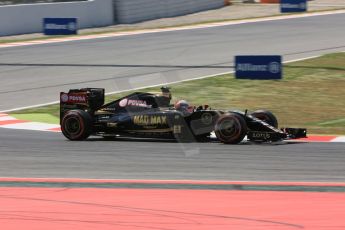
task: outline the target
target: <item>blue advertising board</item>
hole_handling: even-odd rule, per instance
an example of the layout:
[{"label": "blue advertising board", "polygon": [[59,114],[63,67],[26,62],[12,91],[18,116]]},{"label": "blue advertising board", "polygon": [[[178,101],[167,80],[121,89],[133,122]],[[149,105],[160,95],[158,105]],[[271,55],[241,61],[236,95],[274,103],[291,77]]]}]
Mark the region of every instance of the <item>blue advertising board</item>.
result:
[{"label": "blue advertising board", "polygon": [[43,26],[44,34],[47,35],[70,35],[77,34],[78,27],[76,18],[44,18],[43,21]]},{"label": "blue advertising board", "polygon": [[236,69],[235,75],[237,79],[254,79],[259,80],[278,79],[282,79],[282,57],[277,55],[263,56],[265,55],[259,55],[255,56],[235,56],[235,71]]},{"label": "blue advertising board", "polygon": [[307,0],[281,0],[280,7],[281,9],[281,13],[285,13],[302,12],[306,12],[307,10]]}]

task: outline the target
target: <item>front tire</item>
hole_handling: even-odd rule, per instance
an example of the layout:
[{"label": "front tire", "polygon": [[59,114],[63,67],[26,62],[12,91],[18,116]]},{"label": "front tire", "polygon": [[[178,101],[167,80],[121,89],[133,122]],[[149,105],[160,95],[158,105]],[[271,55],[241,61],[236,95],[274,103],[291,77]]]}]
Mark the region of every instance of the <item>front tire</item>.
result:
[{"label": "front tire", "polygon": [[61,124],[61,129],[64,136],[68,139],[73,141],[84,140],[88,138],[90,136],[91,132],[92,121],[91,117],[87,112],[80,110],[73,110],[69,111],[63,116]]},{"label": "front tire", "polygon": [[261,120],[274,127],[274,128],[278,128],[278,121],[276,117],[272,112],[265,110],[257,110],[250,114],[253,116]]},{"label": "front tire", "polygon": [[246,122],[242,116],[238,114],[234,113],[228,113],[230,114],[225,114],[219,117],[220,118],[216,121],[215,128],[215,132],[217,139],[226,144],[237,144],[239,143],[243,140],[247,133],[247,126]]}]

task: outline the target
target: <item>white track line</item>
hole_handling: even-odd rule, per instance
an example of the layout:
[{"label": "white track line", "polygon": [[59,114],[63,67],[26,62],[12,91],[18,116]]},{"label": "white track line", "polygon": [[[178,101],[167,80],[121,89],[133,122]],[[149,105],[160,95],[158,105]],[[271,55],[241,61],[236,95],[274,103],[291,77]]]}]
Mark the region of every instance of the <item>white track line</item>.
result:
[{"label": "white track line", "polygon": [[[177,81],[175,81],[167,83],[163,83],[147,86],[140,87],[124,90],[108,92],[104,95],[112,95],[114,94],[127,92],[135,90],[139,90],[151,87],[157,87],[161,86],[174,84],[178,83],[191,81],[214,77],[221,75],[230,74],[234,73],[236,71],[227,71],[229,72],[224,72],[215,74],[198,77]],[[52,105],[60,103],[60,101],[54,101],[52,102],[44,103],[30,106],[20,107],[12,109],[1,111],[0,112],[1,113],[5,113],[18,111],[26,109],[30,109],[35,108]],[[284,61],[284,63],[288,63],[305,60],[316,58],[322,56],[320,55],[316,56],[312,56],[304,58],[290,60],[288,61]]]},{"label": "white track line", "polygon": [[18,111],[22,110],[35,108],[42,107],[46,106],[53,105],[60,103],[60,101],[55,101],[51,102],[39,104],[34,105],[30,106],[20,107],[8,110],[0,111],[0,113],[5,113]]},{"label": "white track line", "polygon": [[18,120],[16,118],[9,116],[2,116],[1,118],[0,116],[0,121],[7,121]]},{"label": "white track line", "polygon": [[[345,13],[345,10],[334,10],[336,11],[327,12],[311,13],[296,15],[289,15],[256,19],[252,19],[242,20],[233,22],[212,23],[204,25],[190,26],[184,26],[176,28],[158,29],[146,30],[130,32],[122,32],[107,34],[93,35],[89,35],[77,37],[72,37],[68,40],[60,38],[53,39],[40,41],[33,41],[29,44],[21,42],[16,43],[0,44],[0,48],[10,47],[15,46],[19,46],[41,44],[54,43],[70,41],[83,40],[110,37],[125,36],[142,34],[149,33],[167,32],[170,31],[185,30],[198,29],[231,25],[235,25],[247,23],[251,23],[267,21],[271,21],[288,19],[301,18],[307,17],[328,15]],[[60,103],[58,101],[54,101],[52,102],[44,103],[40,104],[16,108],[8,110],[0,111],[0,112],[12,112],[21,110],[34,108],[51,105]],[[202,79],[224,74],[230,74],[235,72],[231,71],[217,74],[200,77],[178,81],[171,82],[168,84],[172,84],[194,80]],[[155,85],[142,87],[119,91],[114,91],[105,94],[108,95],[126,92],[134,90],[138,90],[149,87],[155,87],[165,85],[168,83],[163,83]],[[285,63],[315,58],[320,56],[314,56],[305,58],[292,60],[284,62]]]},{"label": "white track line", "polygon": [[330,142],[345,142],[345,136],[341,136],[337,137]]},{"label": "white track line", "polygon": [[307,186],[345,186],[344,182],[309,181],[308,182],[300,181],[247,181],[249,180],[243,181],[217,180],[210,180],[176,179],[137,179],[119,178],[113,179],[91,178],[68,178],[40,177],[27,178],[15,177],[0,177],[0,182],[34,182],[53,183],[57,182],[76,183],[150,183],[165,184],[163,183],[172,184],[176,183],[179,184],[206,184],[225,185],[229,184],[250,185],[273,185],[280,186],[278,185]]},{"label": "white track line", "polygon": [[43,123],[39,122],[25,122],[16,124],[1,125],[0,128],[15,129],[26,130],[43,131],[50,131],[50,129],[55,129],[60,127],[60,125]]},{"label": "white track line", "polygon": [[200,29],[223,26],[235,25],[260,22],[282,20],[293,19],[310,17],[317,16],[321,16],[337,14],[341,14],[345,13],[345,10],[336,10],[321,12],[316,12],[296,14],[290,15],[274,16],[264,17],[266,18],[247,19],[221,22],[209,23],[198,25],[184,26],[168,28],[154,29],[146,29],[134,31],[124,32],[118,32],[108,33],[93,35],[83,35],[75,36],[64,38],[56,38],[44,40],[38,40],[23,42],[17,42],[0,44],[0,48],[16,47],[20,46],[24,46],[45,44],[67,42],[84,40],[105,38],[127,36],[145,34],[166,32],[187,30]]}]

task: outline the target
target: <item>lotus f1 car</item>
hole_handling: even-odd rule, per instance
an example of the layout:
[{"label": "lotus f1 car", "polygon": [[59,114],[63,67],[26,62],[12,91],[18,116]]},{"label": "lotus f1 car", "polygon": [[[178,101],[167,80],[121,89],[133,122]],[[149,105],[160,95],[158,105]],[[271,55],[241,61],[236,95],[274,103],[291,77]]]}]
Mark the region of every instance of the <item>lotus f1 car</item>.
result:
[{"label": "lotus f1 car", "polygon": [[185,101],[181,101],[174,106],[170,104],[171,98],[171,93],[168,87],[161,87],[162,93],[156,94],[140,92],[136,92],[106,104],[104,104],[105,98],[104,89],[96,88],[72,89],[67,93],[63,92],[60,93],[60,124],[63,135],[70,140],[82,140],[86,139],[91,135],[95,135],[102,136],[106,138],[115,138],[121,136],[129,137],[152,138],[173,138],[180,142],[193,141],[207,141],[213,131],[218,140],[227,144],[236,144],[241,142],[246,136],[249,141],[260,142],[273,142],[287,139],[306,138],[306,129],[298,128],[288,128],[278,129],[278,123],[276,118],[270,111],[260,110],[251,113],[239,111],[228,111],[211,109],[207,105],[196,107],[189,106]]}]

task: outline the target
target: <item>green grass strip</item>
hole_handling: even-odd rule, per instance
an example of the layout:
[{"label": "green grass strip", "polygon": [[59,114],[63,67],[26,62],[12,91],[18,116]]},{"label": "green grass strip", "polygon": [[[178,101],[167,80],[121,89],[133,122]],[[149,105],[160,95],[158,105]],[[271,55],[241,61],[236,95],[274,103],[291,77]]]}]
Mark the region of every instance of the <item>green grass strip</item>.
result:
[{"label": "green grass strip", "polygon": [[[221,75],[198,80],[194,80],[170,85],[172,88],[173,98],[172,102],[182,99],[185,99],[192,104],[196,105],[209,104],[211,108],[226,109],[236,109],[253,111],[259,109],[266,109],[272,111],[278,118],[280,127],[296,127],[307,128],[309,133],[318,134],[345,135],[345,53],[336,53],[334,54],[328,54],[317,58],[291,63],[284,65],[284,78],[281,80],[236,80],[232,74]],[[59,105],[52,105],[44,107],[19,111],[13,113],[15,117],[27,120],[44,121],[58,123],[59,111]],[[133,91],[111,95],[106,97],[107,102],[129,94]],[[146,92],[159,92],[161,87],[150,87],[139,91]],[[46,116],[42,114],[48,114],[51,116]]]}]

